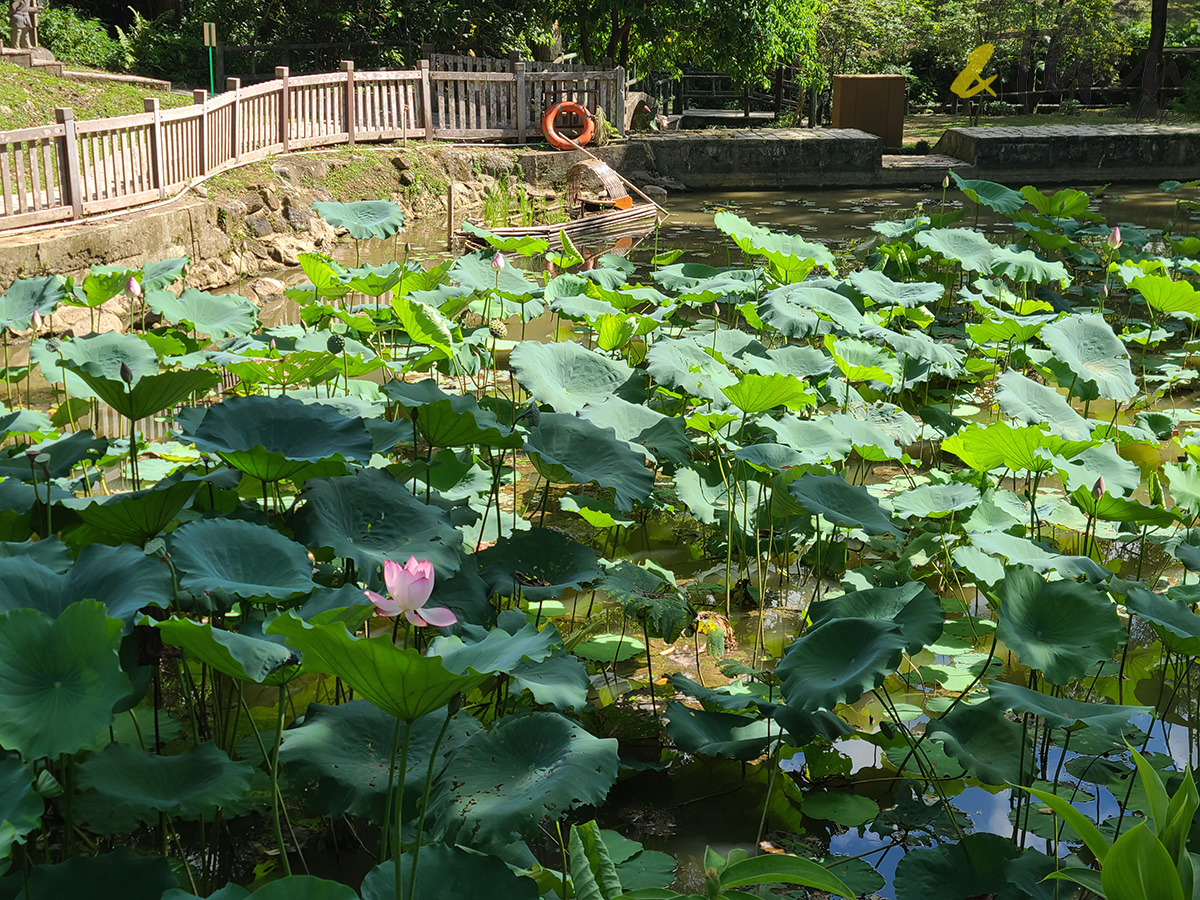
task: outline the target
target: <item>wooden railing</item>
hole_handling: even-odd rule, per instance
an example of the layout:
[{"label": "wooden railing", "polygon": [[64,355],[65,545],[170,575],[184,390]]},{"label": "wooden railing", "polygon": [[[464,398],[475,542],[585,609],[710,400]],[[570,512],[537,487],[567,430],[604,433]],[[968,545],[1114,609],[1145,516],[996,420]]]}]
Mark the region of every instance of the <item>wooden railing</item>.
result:
[{"label": "wooden railing", "polygon": [[347,60],[338,73],[291,77],[287,68],[277,68],[276,79],[244,88],[238,79],[227,79],[225,92],[215,98],[197,89],[192,107],[162,110],[157,99],[145,99],[145,113],[98,120],[76,121],[72,109],[57,109],[55,125],[0,133],[0,231],[128,208],[168,197],[191,182],[227,168],[276,154],[327,145],[414,138],[458,140],[513,140],[520,144],[540,135],[541,112],[558,100],[574,100],[593,110],[600,105],[618,129],[624,121],[625,70],[529,72],[523,62],[514,63],[510,72],[433,71],[425,60],[417,70],[360,72]]}]

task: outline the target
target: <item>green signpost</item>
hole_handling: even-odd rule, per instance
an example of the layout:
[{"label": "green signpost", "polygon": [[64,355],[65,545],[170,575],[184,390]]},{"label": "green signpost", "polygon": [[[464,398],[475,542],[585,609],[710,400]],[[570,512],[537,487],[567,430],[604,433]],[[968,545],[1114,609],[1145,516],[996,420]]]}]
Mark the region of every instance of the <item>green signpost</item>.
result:
[{"label": "green signpost", "polygon": [[213,54],[217,41],[215,23],[207,22],[203,24],[203,31],[204,45],[208,50],[208,56],[210,76],[210,96],[215,95],[215,80],[213,64]]}]

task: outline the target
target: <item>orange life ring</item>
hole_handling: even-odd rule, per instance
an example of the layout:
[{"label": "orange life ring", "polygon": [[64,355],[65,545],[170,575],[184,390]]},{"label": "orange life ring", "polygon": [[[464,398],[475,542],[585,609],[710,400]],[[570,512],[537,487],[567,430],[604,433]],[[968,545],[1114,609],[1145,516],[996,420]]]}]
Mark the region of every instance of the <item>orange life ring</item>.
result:
[{"label": "orange life ring", "polygon": [[573,145],[555,131],[555,119],[560,112],[571,113],[581,118],[584,123],[583,129],[579,137],[574,139],[574,144],[581,146],[586,145],[595,134],[595,122],[593,117],[585,107],[579,103],[572,101],[561,101],[550,107],[546,112],[542,121],[542,130],[545,137],[550,144],[557,149],[563,150],[574,149]]}]

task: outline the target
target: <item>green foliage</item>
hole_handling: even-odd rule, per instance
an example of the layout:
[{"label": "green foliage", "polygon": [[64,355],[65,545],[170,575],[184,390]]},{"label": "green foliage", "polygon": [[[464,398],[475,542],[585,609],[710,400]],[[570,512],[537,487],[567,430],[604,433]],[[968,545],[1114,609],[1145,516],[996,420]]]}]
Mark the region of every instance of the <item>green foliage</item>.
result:
[{"label": "green foliage", "polygon": [[123,61],[120,44],[110,33],[104,22],[91,17],[69,5],[56,4],[49,5],[38,15],[39,37],[41,44],[54,53],[57,60],[67,63],[105,69],[119,67]]}]

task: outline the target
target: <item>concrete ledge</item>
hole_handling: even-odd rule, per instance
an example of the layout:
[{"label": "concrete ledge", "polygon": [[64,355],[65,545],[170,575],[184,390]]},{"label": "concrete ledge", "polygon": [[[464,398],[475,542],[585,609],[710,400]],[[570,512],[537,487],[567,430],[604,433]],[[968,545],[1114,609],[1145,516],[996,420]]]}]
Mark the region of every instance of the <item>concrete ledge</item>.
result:
[{"label": "concrete ledge", "polygon": [[68,70],[63,70],[60,76],[66,79],[79,82],[90,83],[109,83],[126,84],[144,87],[154,90],[169,92],[172,90],[172,82],[168,81],[135,75]]}]

